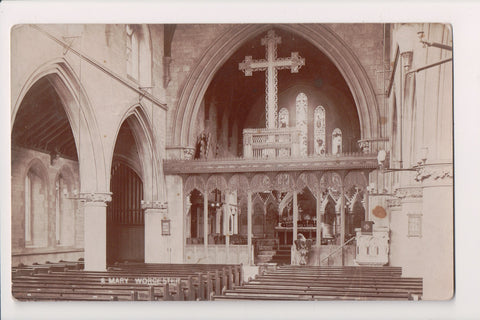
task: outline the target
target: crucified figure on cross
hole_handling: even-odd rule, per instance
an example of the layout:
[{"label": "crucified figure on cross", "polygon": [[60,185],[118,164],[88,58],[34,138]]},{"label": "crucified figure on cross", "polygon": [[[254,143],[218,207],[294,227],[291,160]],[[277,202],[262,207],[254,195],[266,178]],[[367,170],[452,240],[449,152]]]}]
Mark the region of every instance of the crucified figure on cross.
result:
[{"label": "crucified figure on cross", "polygon": [[277,118],[277,70],[282,69],[290,69],[292,73],[297,73],[302,66],[305,65],[305,59],[300,57],[298,52],[292,52],[291,57],[285,58],[277,58],[277,44],[281,44],[281,38],[275,34],[273,29],[267,32],[267,35],[261,39],[261,44],[266,47],[266,59],[253,60],[251,56],[246,56],[244,61],[239,64],[239,69],[245,73],[245,76],[251,76],[253,71],[266,71],[266,128],[271,129],[276,128]]}]

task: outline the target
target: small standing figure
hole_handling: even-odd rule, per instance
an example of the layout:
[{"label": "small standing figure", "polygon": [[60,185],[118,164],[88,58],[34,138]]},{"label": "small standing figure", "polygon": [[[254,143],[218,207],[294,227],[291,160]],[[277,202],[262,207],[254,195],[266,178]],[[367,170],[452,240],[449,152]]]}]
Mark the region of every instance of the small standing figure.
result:
[{"label": "small standing figure", "polygon": [[312,240],[310,239],[306,239],[303,234],[299,233],[297,237],[299,239],[295,240],[296,249],[299,255],[299,265],[306,265],[308,261],[307,262],[309,252],[310,252],[312,245]]}]

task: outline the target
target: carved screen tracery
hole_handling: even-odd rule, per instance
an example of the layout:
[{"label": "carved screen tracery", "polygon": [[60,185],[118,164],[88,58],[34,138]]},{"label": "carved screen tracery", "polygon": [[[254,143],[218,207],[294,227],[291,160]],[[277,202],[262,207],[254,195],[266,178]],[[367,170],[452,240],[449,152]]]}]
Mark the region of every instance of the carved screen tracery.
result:
[{"label": "carved screen tracery", "polygon": [[315,197],[316,197],[320,190],[320,185],[318,179],[315,174],[311,173],[303,172],[305,173],[300,174],[296,182],[296,188],[297,190],[301,190],[305,188],[308,188],[312,193]]},{"label": "carved screen tracery", "polygon": [[325,110],[323,106],[318,106],[314,112],[314,151],[315,155],[325,155],[326,151],[326,133]]},{"label": "carved screen tracery", "polygon": [[192,190],[197,189],[202,195],[205,191],[205,183],[204,179],[198,176],[189,176],[186,181],[185,184],[184,190],[184,194],[189,194]]},{"label": "carved screen tracery", "polygon": [[270,179],[267,175],[263,174],[256,174],[252,179],[250,185],[250,190],[253,192],[260,192],[269,191],[273,189],[273,184],[272,184]]},{"label": "carved screen tracery", "polygon": [[227,190],[231,192],[236,191],[237,191],[238,197],[246,197],[248,189],[249,189],[249,183],[247,177],[244,175],[239,174],[235,174],[229,179],[227,187]]},{"label": "carved screen tracery", "polygon": [[228,189],[227,188],[227,183],[225,177],[224,177],[220,175],[213,175],[208,179],[207,184],[207,192],[210,193],[217,189],[223,192]]},{"label": "carved screen tracery", "polygon": [[307,112],[308,100],[307,96],[303,93],[299,93],[296,99],[296,126],[300,131],[299,137],[300,139],[300,146],[299,148],[301,156],[307,156],[308,149],[307,138]]}]

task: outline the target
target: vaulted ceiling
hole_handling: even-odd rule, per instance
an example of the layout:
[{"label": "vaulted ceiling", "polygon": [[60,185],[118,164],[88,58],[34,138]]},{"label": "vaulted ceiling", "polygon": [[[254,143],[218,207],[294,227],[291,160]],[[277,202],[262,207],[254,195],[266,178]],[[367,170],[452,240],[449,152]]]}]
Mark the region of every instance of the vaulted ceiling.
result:
[{"label": "vaulted ceiling", "polygon": [[21,104],[14,123],[12,135],[12,146],[18,146],[32,149],[73,160],[78,161],[76,147],[74,137],[66,114],[61,99],[47,78],[43,78],[38,81],[27,93]]}]

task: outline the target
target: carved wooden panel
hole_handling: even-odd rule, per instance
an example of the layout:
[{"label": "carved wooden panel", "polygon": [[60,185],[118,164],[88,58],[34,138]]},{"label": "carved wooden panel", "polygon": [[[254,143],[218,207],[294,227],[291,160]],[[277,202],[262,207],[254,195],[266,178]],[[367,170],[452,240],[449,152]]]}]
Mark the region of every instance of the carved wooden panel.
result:
[{"label": "carved wooden panel", "polygon": [[196,189],[202,193],[206,192],[205,191],[205,187],[206,185],[204,180],[202,177],[194,175],[195,176],[190,176],[186,179],[184,189],[184,194],[188,194],[195,189]]},{"label": "carved wooden panel", "polygon": [[273,180],[273,189],[282,192],[294,191],[294,180],[291,174],[283,172],[282,173],[278,173]]},{"label": "carved wooden panel", "polygon": [[248,178],[244,175],[238,174],[234,174],[229,180],[227,186],[227,190],[230,191],[237,191],[238,197],[243,196],[245,196],[249,187]]},{"label": "carved wooden panel", "polygon": [[273,185],[270,178],[267,175],[263,174],[256,174],[252,179],[250,185],[250,190],[253,192],[261,192],[273,189]]},{"label": "carved wooden panel", "polygon": [[298,178],[297,177],[296,186],[297,190],[301,190],[307,187],[315,196],[321,191],[320,187],[320,183],[316,175],[313,173],[303,172],[305,173],[300,174]]},{"label": "carved wooden panel", "polygon": [[207,192],[209,193],[216,189],[223,191],[227,190],[227,182],[224,176],[220,175],[213,175],[208,178],[208,180],[206,186]]},{"label": "carved wooden panel", "polygon": [[359,189],[364,190],[367,186],[367,179],[364,173],[359,171],[350,171],[346,176],[344,180],[344,184],[345,190],[349,190],[353,187],[357,187]]}]

